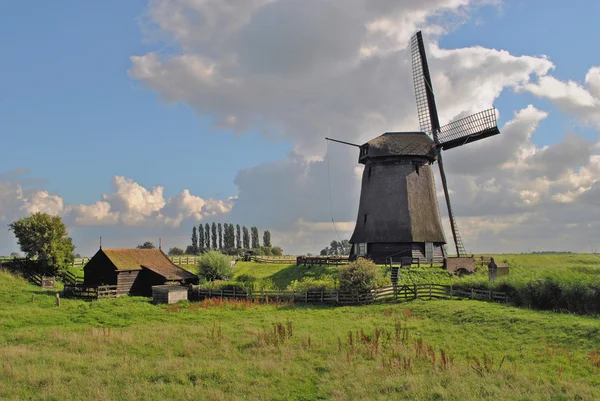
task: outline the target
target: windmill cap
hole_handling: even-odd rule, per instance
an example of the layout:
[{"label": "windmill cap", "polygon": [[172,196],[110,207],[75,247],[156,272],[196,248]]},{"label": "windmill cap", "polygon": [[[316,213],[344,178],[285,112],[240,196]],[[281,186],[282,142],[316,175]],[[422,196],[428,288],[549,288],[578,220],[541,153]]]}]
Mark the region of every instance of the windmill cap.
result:
[{"label": "windmill cap", "polygon": [[382,135],[373,139],[360,147],[366,150],[361,152],[361,160],[368,158],[398,156],[402,156],[423,157],[433,161],[437,159],[437,152],[433,140],[424,132],[387,132]]}]

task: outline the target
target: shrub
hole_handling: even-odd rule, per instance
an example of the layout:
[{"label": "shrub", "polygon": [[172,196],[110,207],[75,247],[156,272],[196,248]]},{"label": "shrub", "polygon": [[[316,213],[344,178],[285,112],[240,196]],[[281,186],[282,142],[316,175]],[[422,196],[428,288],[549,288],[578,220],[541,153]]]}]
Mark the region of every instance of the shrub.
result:
[{"label": "shrub", "polygon": [[361,292],[371,290],[377,287],[378,282],[380,282],[382,273],[379,267],[371,261],[363,258],[358,258],[357,260],[352,262],[347,265],[338,267],[338,278],[340,290],[344,291]]},{"label": "shrub", "polygon": [[276,247],[271,248],[271,252],[273,256],[282,256],[283,254],[283,249],[280,247],[276,246]]},{"label": "shrub", "polygon": [[217,251],[209,251],[199,256],[198,267],[198,275],[209,281],[229,279],[232,275],[232,269],[229,257]]}]

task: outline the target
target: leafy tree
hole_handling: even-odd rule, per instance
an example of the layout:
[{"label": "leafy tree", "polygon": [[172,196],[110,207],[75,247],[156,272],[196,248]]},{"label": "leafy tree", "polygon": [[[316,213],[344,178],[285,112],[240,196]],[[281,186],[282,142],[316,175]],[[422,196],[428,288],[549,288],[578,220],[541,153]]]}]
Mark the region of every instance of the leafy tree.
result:
[{"label": "leafy tree", "polygon": [[282,256],[283,254],[283,249],[280,247],[276,246],[276,247],[271,248],[271,252],[273,256]]},{"label": "leafy tree", "polygon": [[173,256],[177,256],[184,255],[184,250],[183,250],[180,248],[177,247],[173,247],[169,249],[168,254],[168,255]]},{"label": "leafy tree", "polygon": [[225,249],[229,252],[234,249],[235,249],[235,229],[233,225],[234,224],[227,224],[226,222],[225,226],[224,239],[224,245]]},{"label": "leafy tree", "polygon": [[266,247],[271,247],[271,239],[269,230],[265,230],[263,234],[263,246]]},{"label": "leafy tree", "polygon": [[193,252],[192,255],[196,255],[199,253],[198,236],[196,226],[193,226],[191,241],[192,241],[192,248],[191,248]]},{"label": "leafy tree", "polygon": [[258,248],[259,248],[259,235],[258,228],[254,226],[252,227],[251,228],[251,245],[253,249]]},{"label": "leafy tree", "polygon": [[247,249],[250,248],[249,232],[247,227],[244,226],[243,229],[243,248]]},{"label": "leafy tree", "polygon": [[218,223],[218,243],[219,249],[223,249],[223,235],[222,224],[220,223]]},{"label": "leafy tree", "polygon": [[21,250],[30,258],[36,258],[43,265],[61,270],[73,262],[75,247],[72,240],[69,236],[65,225],[60,217],[38,212],[15,221],[9,224],[10,230],[14,232]]},{"label": "leafy tree", "polygon": [[78,259],[83,257],[78,253],[77,252],[74,256],[75,259]]},{"label": "leafy tree", "polygon": [[210,239],[211,239],[209,222],[208,224],[207,222],[205,225],[205,247],[206,249],[210,249],[211,247]]},{"label": "leafy tree", "polygon": [[198,266],[198,272],[199,276],[203,277],[208,281],[229,279],[232,275],[232,269],[229,257],[215,250],[206,252],[199,257]]},{"label": "leafy tree", "polygon": [[212,235],[212,249],[215,250],[217,249],[217,228],[215,223],[213,222],[211,227]]},{"label": "leafy tree", "polygon": [[201,223],[198,228],[199,246],[199,253],[203,252],[205,248],[205,242],[204,227]]},{"label": "leafy tree", "polygon": [[194,250],[192,246],[193,245],[188,245],[185,250],[184,254],[188,255],[192,255],[192,253]]},{"label": "leafy tree", "polygon": [[12,252],[10,255],[11,258],[19,258],[20,256],[20,254],[16,252]]},{"label": "leafy tree", "polygon": [[362,258],[358,258],[357,260],[352,262],[347,265],[338,267],[338,277],[340,290],[345,291],[362,292],[375,289],[382,276],[380,268],[370,260]]},{"label": "leafy tree", "polygon": [[236,227],[236,247],[237,249],[241,249],[241,229],[239,224],[237,224]]},{"label": "leafy tree", "polygon": [[137,248],[140,249],[155,249],[155,247],[153,243],[149,241],[147,241],[142,244],[143,245],[138,245]]},{"label": "leafy tree", "polygon": [[320,251],[320,255],[350,255],[351,245],[347,239],[340,241],[333,240],[328,247],[326,247]]}]

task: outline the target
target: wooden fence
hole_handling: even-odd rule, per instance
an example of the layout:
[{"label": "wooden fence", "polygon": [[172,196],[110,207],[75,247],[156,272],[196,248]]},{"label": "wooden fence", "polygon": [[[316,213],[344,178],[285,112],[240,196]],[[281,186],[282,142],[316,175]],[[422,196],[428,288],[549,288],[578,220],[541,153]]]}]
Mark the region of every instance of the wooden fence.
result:
[{"label": "wooden fence", "polygon": [[88,286],[81,284],[65,284],[64,289],[63,296],[68,297],[88,299],[111,298],[115,298],[118,294],[116,285],[94,286]]},{"label": "wooden fence", "polygon": [[326,265],[333,265],[337,266],[343,264],[349,264],[349,256],[339,256],[298,256],[295,261],[297,266],[303,265],[303,266]]},{"label": "wooden fence", "polygon": [[294,256],[252,256],[251,259],[252,261],[260,263],[264,263],[269,264],[267,263],[278,264],[296,264],[296,257]]},{"label": "wooden fence", "polygon": [[201,300],[207,298],[236,299],[245,299],[259,301],[284,301],[298,303],[347,305],[367,304],[378,302],[397,302],[418,299],[444,299],[461,298],[501,302],[507,303],[509,299],[506,293],[472,288],[467,289],[437,284],[413,284],[415,285],[388,286],[361,293],[346,292],[338,290],[301,292],[287,291],[242,291],[238,289],[221,290],[203,289],[198,286],[191,286],[189,296],[191,300]]}]

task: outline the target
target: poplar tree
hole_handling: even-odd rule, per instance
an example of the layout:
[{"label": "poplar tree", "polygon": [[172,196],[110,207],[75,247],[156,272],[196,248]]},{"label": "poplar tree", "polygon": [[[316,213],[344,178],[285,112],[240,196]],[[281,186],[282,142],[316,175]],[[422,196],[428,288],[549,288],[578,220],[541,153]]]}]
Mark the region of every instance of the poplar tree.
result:
[{"label": "poplar tree", "polygon": [[263,234],[263,246],[266,247],[271,247],[271,241],[270,234],[269,230],[265,230]]},{"label": "poplar tree", "polygon": [[241,229],[239,224],[237,224],[236,227],[236,247],[237,249],[241,249]]},{"label": "poplar tree", "polygon": [[218,249],[217,246],[217,227],[215,222],[213,222],[211,226],[212,245],[212,249],[214,250]]},{"label": "poplar tree", "polygon": [[218,245],[220,250],[224,249],[223,248],[223,243],[222,238],[223,240],[223,235],[222,224],[220,223],[218,223]]},{"label": "poplar tree", "polygon": [[196,226],[193,226],[191,241],[192,241],[191,250],[195,256],[196,255],[197,255],[199,250],[198,243],[198,236]]},{"label": "poplar tree", "polygon": [[210,239],[211,239],[209,222],[208,224],[207,222],[205,225],[205,247],[207,250],[211,249]]},{"label": "poplar tree", "polygon": [[259,248],[260,244],[259,243],[259,235],[258,228],[254,226],[252,227],[251,228],[251,244],[253,249],[255,248]]},{"label": "poplar tree", "polygon": [[248,249],[250,248],[250,244],[248,228],[244,226],[243,229],[243,248]]},{"label": "poplar tree", "polygon": [[204,227],[201,223],[198,228],[199,246],[199,253],[201,253],[204,251],[205,247],[205,242]]}]

